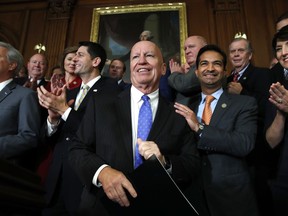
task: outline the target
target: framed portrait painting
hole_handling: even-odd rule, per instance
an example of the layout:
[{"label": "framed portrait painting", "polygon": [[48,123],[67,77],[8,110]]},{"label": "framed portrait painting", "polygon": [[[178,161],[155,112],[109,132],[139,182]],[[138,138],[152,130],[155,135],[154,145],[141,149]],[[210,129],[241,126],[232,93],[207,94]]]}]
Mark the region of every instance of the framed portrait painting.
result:
[{"label": "framed portrait painting", "polygon": [[152,35],[151,41],[155,42],[160,47],[166,64],[172,58],[180,63],[184,63],[184,51],[182,47],[187,36],[187,28],[186,7],[185,3],[164,3],[160,4],[150,4],[132,5],[108,7],[98,8],[94,8],[93,12],[92,25],[90,39],[92,41],[100,43],[105,49],[107,53],[107,57],[108,61],[115,58],[119,58],[125,62],[127,70],[129,71],[130,63],[130,52],[131,48],[136,42],[140,40],[140,34],[144,31],[150,31]]}]

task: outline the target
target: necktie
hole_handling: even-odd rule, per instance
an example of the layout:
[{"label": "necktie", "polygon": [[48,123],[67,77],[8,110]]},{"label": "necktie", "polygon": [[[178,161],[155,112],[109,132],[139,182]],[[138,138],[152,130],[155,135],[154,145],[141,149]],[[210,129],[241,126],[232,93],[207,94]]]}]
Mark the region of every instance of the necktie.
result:
[{"label": "necktie", "polygon": [[[137,138],[141,138],[142,140],[146,140],[150,131],[152,124],[152,111],[151,106],[149,100],[150,99],[147,95],[143,95],[142,97],[143,103],[139,111],[138,123],[137,134]],[[138,148],[138,144],[136,144],[135,149],[135,155],[134,168],[136,169],[143,161],[142,157],[139,153]]]},{"label": "necktie", "polygon": [[211,103],[214,99],[215,98],[211,95],[207,95],[205,101],[205,106],[203,111],[202,120],[206,125],[209,125],[212,115]]},{"label": "necktie", "polygon": [[239,74],[240,73],[235,71],[234,74],[233,78],[233,82],[238,82]]},{"label": "necktie", "polygon": [[76,105],[75,103],[74,109],[77,110],[79,107],[81,103],[85,97],[90,88],[88,85],[84,84],[81,88],[80,92],[80,96],[78,101]]}]

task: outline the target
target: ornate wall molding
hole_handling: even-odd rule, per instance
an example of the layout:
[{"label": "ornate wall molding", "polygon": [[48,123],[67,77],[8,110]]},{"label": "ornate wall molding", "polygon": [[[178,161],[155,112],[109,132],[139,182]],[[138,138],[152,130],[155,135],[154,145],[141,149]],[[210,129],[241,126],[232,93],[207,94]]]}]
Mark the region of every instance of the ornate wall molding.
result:
[{"label": "ornate wall molding", "polygon": [[236,10],[240,10],[241,6],[240,0],[214,0],[214,10],[219,11],[227,11]]},{"label": "ornate wall molding", "polygon": [[66,19],[70,17],[73,9],[74,3],[75,5],[76,0],[49,0],[48,9],[48,19]]}]

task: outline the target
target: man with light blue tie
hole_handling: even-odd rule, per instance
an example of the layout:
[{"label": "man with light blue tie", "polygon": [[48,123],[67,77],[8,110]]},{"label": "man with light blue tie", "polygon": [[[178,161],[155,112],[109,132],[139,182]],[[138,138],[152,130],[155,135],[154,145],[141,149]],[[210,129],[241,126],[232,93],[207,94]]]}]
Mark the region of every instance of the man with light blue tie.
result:
[{"label": "man with light blue tie", "polygon": [[[108,198],[118,208],[117,215],[126,215],[122,213],[134,205],[128,200],[136,198],[141,195],[127,177],[128,174],[133,172],[135,168],[136,157],[139,153],[140,163],[155,155],[167,170],[178,185],[182,187],[190,183],[199,172],[199,156],[195,146],[194,135],[183,118],[175,113],[173,106],[159,95],[159,84],[161,76],[165,74],[166,68],[160,49],[152,41],[140,41],[135,44],[131,50],[130,65],[132,86],[124,90],[119,95],[100,94],[93,96],[89,102],[86,111],[70,150],[70,161],[85,186],[83,191],[80,209],[80,215],[113,215],[102,202],[103,198]],[[149,133],[149,126],[145,129],[143,128],[146,123],[153,124]],[[150,208],[146,205],[145,209],[139,209],[140,213],[146,210]],[[142,120],[142,114],[147,117]],[[96,102],[101,100],[101,105]],[[139,136],[143,131],[143,137]],[[144,106],[147,110],[143,111]],[[143,127],[139,126],[143,123]]]}]

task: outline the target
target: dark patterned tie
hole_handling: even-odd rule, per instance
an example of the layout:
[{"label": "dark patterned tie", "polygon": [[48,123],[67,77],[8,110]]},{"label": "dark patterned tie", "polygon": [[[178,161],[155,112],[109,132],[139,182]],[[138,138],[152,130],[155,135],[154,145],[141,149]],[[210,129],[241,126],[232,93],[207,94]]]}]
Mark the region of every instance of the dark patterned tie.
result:
[{"label": "dark patterned tie", "polygon": [[239,74],[240,73],[235,71],[234,74],[233,78],[233,82],[238,82]]},{"label": "dark patterned tie", "polygon": [[[141,97],[143,101],[144,101],[140,109],[139,114],[138,121],[137,138],[141,138],[142,140],[146,141],[152,125],[152,111],[151,106],[149,100],[150,98],[146,95],[144,95]],[[135,150],[135,156],[134,167],[135,169],[140,165],[142,164],[143,160],[142,156],[139,154],[138,147],[138,143],[136,143]]]}]

